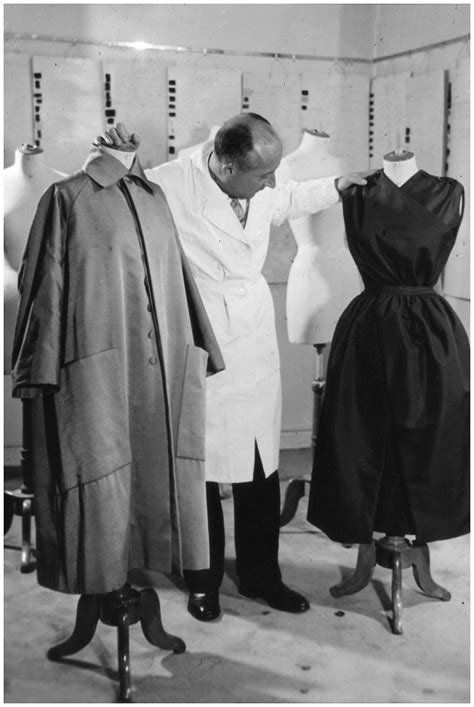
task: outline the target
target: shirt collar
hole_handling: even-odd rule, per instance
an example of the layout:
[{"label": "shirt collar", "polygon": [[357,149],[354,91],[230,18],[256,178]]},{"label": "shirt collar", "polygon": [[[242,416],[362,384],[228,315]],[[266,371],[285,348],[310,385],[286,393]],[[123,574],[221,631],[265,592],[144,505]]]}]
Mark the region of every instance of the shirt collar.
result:
[{"label": "shirt collar", "polygon": [[92,179],[102,187],[108,187],[113,185],[126,176],[129,176],[140,180],[145,188],[153,192],[153,186],[147,179],[137,157],[134,160],[130,169],[129,169],[119,160],[110,155],[103,152],[98,148],[94,147],[91,151],[84,164],[83,169],[88,175]]}]

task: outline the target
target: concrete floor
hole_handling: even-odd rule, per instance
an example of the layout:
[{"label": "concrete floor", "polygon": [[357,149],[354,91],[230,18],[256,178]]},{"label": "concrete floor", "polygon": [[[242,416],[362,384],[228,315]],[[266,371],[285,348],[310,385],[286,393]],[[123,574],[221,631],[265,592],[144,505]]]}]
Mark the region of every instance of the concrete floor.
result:
[{"label": "concrete floor", "polygon": [[[469,674],[469,536],[430,545],[433,578],[452,593],[451,601],[443,604],[420,593],[409,570],[403,570],[403,636],[392,635],[390,624],[391,572],[377,566],[371,583],[358,594],[333,600],[327,589],[355,566],[357,549],[334,544],[306,522],[307,497],[301,500],[295,518],[281,530],[280,557],[284,580],[309,598],[312,608],[308,613],[296,616],[273,611],[266,604],[239,596],[235,584],[232,533],[232,500],[224,501],[228,538],[227,569],[221,593],[222,617],[209,625],[197,622],[186,611],[187,594],[182,583],[157,574],[140,577],[145,586],[154,586],[159,593],[165,629],[187,641],[187,652],[177,656],[148,645],[137,623],[130,628],[131,668],[136,703],[470,703]],[[100,623],[93,641],[79,653],[59,664],[47,661],[46,649],[68,636],[74,624],[77,596],[63,595],[38,587],[35,574],[19,573],[20,518],[15,518],[11,529],[5,537],[4,610],[5,703],[110,703],[117,700],[116,629]],[[288,477],[308,473],[310,466],[309,450],[282,453],[282,491]]]}]

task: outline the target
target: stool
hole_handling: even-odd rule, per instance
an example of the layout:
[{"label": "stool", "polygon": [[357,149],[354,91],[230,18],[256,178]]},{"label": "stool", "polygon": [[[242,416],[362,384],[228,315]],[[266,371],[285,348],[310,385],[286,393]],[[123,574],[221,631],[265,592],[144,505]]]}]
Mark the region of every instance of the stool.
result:
[{"label": "stool", "polygon": [[22,443],[20,463],[23,483],[20,488],[12,491],[4,490],[4,533],[9,532],[14,514],[22,517],[22,547],[20,572],[27,573],[34,571],[36,566],[33,556],[34,552],[31,547],[31,519],[34,514],[34,497],[32,489],[31,452],[33,400],[22,399]]},{"label": "stool", "polygon": [[403,634],[402,621],[402,569],[412,567],[415,580],[419,588],[427,595],[447,602],[452,598],[449,592],[435,583],[431,575],[429,549],[427,544],[410,543],[405,537],[391,536],[386,536],[372,543],[359,545],[356,568],[352,576],[340,583],[330,588],[331,595],[336,598],[346,595],[357,593],[367,585],[372,577],[374,568],[376,564],[392,570],[392,609],[393,613],[392,632],[398,635]]},{"label": "stool", "polygon": [[47,656],[51,661],[57,661],[66,656],[74,654],[87,646],[94,636],[99,619],[108,626],[117,626],[119,678],[119,702],[133,702],[129,650],[129,626],[140,621],[144,636],[154,646],[179,654],[186,650],[186,645],[182,639],[167,633],[162,626],[159,598],[154,589],[148,588],[138,591],[132,588],[128,583],[118,590],[105,594],[82,595],[78,601],[75,627],[70,637],[63,642],[49,649]]}]

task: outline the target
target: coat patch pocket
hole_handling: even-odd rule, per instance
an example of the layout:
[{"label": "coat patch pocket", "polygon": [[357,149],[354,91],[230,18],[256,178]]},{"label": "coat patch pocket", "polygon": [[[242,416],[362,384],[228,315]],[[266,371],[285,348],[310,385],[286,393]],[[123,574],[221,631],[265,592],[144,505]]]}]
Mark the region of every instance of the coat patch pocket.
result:
[{"label": "coat patch pocket", "polygon": [[179,457],[204,461],[205,457],[205,410],[206,376],[208,353],[199,347],[188,345],[187,349],[179,418],[177,437],[177,456]]},{"label": "coat patch pocket", "polygon": [[116,348],[107,350],[69,363],[61,370],[61,387],[55,398],[59,442],[62,467],[63,490],[67,490],[81,483],[97,480],[131,462],[127,408],[125,390]]}]

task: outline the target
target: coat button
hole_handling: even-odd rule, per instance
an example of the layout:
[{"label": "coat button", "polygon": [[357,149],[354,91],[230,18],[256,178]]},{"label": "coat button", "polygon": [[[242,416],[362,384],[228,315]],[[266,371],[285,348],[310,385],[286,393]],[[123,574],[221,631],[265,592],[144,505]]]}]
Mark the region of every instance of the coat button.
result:
[{"label": "coat button", "polygon": [[150,304],[147,304],[147,311],[150,312],[151,312],[151,308]]},{"label": "coat button", "polygon": [[156,365],[158,361],[157,356],[154,355],[149,358],[149,363],[152,365]]},{"label": "coat button", "polygon": [[153,339],[155,335],[155,333],[153,329],[148,332],[148,337],[151,339]]}]

